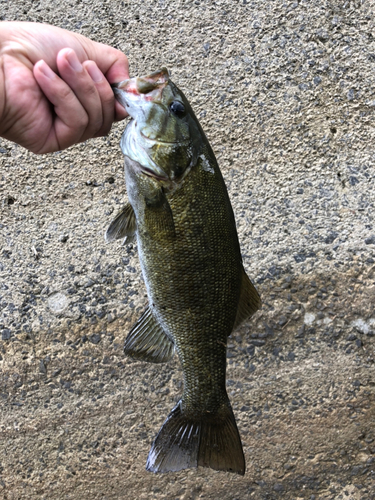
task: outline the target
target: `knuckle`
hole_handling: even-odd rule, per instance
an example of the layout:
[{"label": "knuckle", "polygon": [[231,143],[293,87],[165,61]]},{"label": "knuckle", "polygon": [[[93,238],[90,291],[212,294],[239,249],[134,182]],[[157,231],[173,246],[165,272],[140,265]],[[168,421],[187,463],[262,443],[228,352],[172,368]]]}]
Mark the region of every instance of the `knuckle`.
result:
[{"label": "knuckle", "polygon": [[109,85],[110,84],[104,84],[103,87],[100,92],[100,98],[103,104],[107,106],[113,106],[115,99],[113,91]]},{"label": "knuckle", "polygon": [[64,101],[74,99],[74,94],[72,90],[69,86],[66,85],[62,85],[59,90],[58,95],[60,99],[60,100]]},{"label": "knuckle", "polygon": [[94,122],[92,127],[92,131],[93,135],[95,135],[101,131],[103,124],[103,120],[101,119],[96,119]]},{"label": "knuckle", "polygon": [[110,132],[112,124],[110,123],[111,124],[106,124],[102,126],[94,136],[95,137],[100,137],[108,135],[109,131]]},{"label": "knuckle", "polygon": [[89,123],[89,118],[87,114],[88,113],[82,112],[77,117],[76,124],[76,128],[82,130],[80,129],[85,129],[88,127]]},{"label": "knuckle", "polygon": [[128,64],[128,58],[123,52],[119,51],[120,53],[119,59],[123,61],[126,64]]},{"label": "knuckle", "polygon": [[92,80],[84,80],[86,81],[82,82],[82,88],[81,92],[86,97],[84,98],[89,100],[97,96],[97,90]]},{"label": "knuckle", "polygon": [[83,138],[85,140],[89,138],[100,136],[99,135],[103,125],[103,121],[101,117],[99,118],[94,118],[88,119],[85,129],[85,132]]}]

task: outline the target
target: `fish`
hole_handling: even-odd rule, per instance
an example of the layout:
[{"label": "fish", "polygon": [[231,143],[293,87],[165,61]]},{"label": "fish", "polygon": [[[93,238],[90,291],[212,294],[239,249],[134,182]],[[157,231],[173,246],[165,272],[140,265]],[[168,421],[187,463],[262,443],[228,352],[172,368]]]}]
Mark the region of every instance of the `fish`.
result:
[{"label": "fish", "polygon": [[135,238],[149,303],[145,311],[129,332],[124,345],[124,354],[134,359],[155,363],[168,362],[176,352],[182,366],[184,386],[181,398],[168,416],[153,442],[147,460],[146,469],[157,474],[201,466],[244,475],[245,460],[239,432],[226,390],[226,349],[228,336],[242,323],[253,315],[261,306],[260,296],[244,270],[234,216],[226,187],[213,151],[188,101],[182,92],[171,80],[167,69],[163,68],[147,76],[130,78],[112,86],[117,99],[131,117],[122,136],[120,145],[125,158],[125,179],[129,201],[108,227],[104,238],[109,242],[124,238],[127,242]]}]

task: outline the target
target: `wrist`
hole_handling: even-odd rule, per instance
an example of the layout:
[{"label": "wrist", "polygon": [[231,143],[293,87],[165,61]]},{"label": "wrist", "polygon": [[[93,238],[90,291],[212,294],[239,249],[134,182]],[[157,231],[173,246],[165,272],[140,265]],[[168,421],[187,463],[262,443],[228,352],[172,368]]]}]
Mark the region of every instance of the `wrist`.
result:
[{"label": "wrist", "polygon": [[0,47],[0,135],[1,137],[3,133],[3,129],[5,118],[5,84],[4,65],[3,56],[1,50],[1,44]]},{"label": "wrist", "polygon": [[11,40],[11,36],[13,31],[19,23],[15,22],[1,21],[0,24],[0,136],[3,138],[7,128],[6,117],[6,72],[5,68],[6,60],[6,55],[9,50],[9,43]]}]

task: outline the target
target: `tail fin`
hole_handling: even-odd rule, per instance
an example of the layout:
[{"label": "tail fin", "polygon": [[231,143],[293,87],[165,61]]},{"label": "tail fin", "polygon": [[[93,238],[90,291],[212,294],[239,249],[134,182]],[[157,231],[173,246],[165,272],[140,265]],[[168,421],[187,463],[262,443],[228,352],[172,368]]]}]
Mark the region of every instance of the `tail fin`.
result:
[{"label": "tail fin", "polygon": [[233,472],[244,475],[245,471],[245,461],[239,434],[231,406],[229,402],[220,415],[209,415],[195,419],[186,417],[182,411],[180,401],[173,409],[167,418],[155,439],[149,452],[146,469],[154,473],[174,471],[201,466],[223,471]]}]

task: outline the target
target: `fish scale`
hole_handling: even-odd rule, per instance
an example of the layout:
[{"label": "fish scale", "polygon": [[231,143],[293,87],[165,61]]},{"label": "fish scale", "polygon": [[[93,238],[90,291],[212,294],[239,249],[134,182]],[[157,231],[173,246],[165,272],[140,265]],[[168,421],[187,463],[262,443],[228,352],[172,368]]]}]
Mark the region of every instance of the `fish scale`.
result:
[{"label": "fish scale", "polygon": [[[208,411],[214,412],[223,402],[223,387],[225,387],[225,348],[227,336],[231,333],[235,319],[240,290],[240,282],[241,264],[239,250],[230,218],[224,217],[231,208],[221,176],[211,174],[203,170],[199,161],[180,190],[169,200],[172,212],[183,215],[174,219],[176,238],[171,241],[167,239],[157,254],[153,241],[153,232],[148,227],[139,243],[143,255],[142,266],[153,312],[168,334],[173,338],[183,368],[185,387],[181,403],[189,412]],[[212,201],[207,214],[207,205],[200,202],[200,191],[204,191],[204,196]],[[168,286],[161,286],[159,278],[168,267],[169,269],[165,277],[168,281]],[[142,230],[142,219],[137,226]],[[191,199],[191,203],[186,204],[186,199]]]},{"label": "fish scale", "polygon": [[150,305],[126,338],[124,349],[126,354],[136,359],[157,363],[169,361],[176,350],[182,366],[184,385],[182,397],[165,421],[153,443],[145,467],[152,472],[165,472],[200,466],[244,474],[245,464],[240,437],[225,386],[227,338],[238,325],[252,315],[260,306],[259,296],[243,268],[233,212],[223,178],[209,143],[185,96],[170,80],[167,70],[163,69],[146,77],[130,79],[114,86],[116,97],[126,108],[132,118],[123,135],[121,145],[125,158],[125,174],[129,203],[116,217],[106,232],[106,240],[137,237],[138,251]]}]

